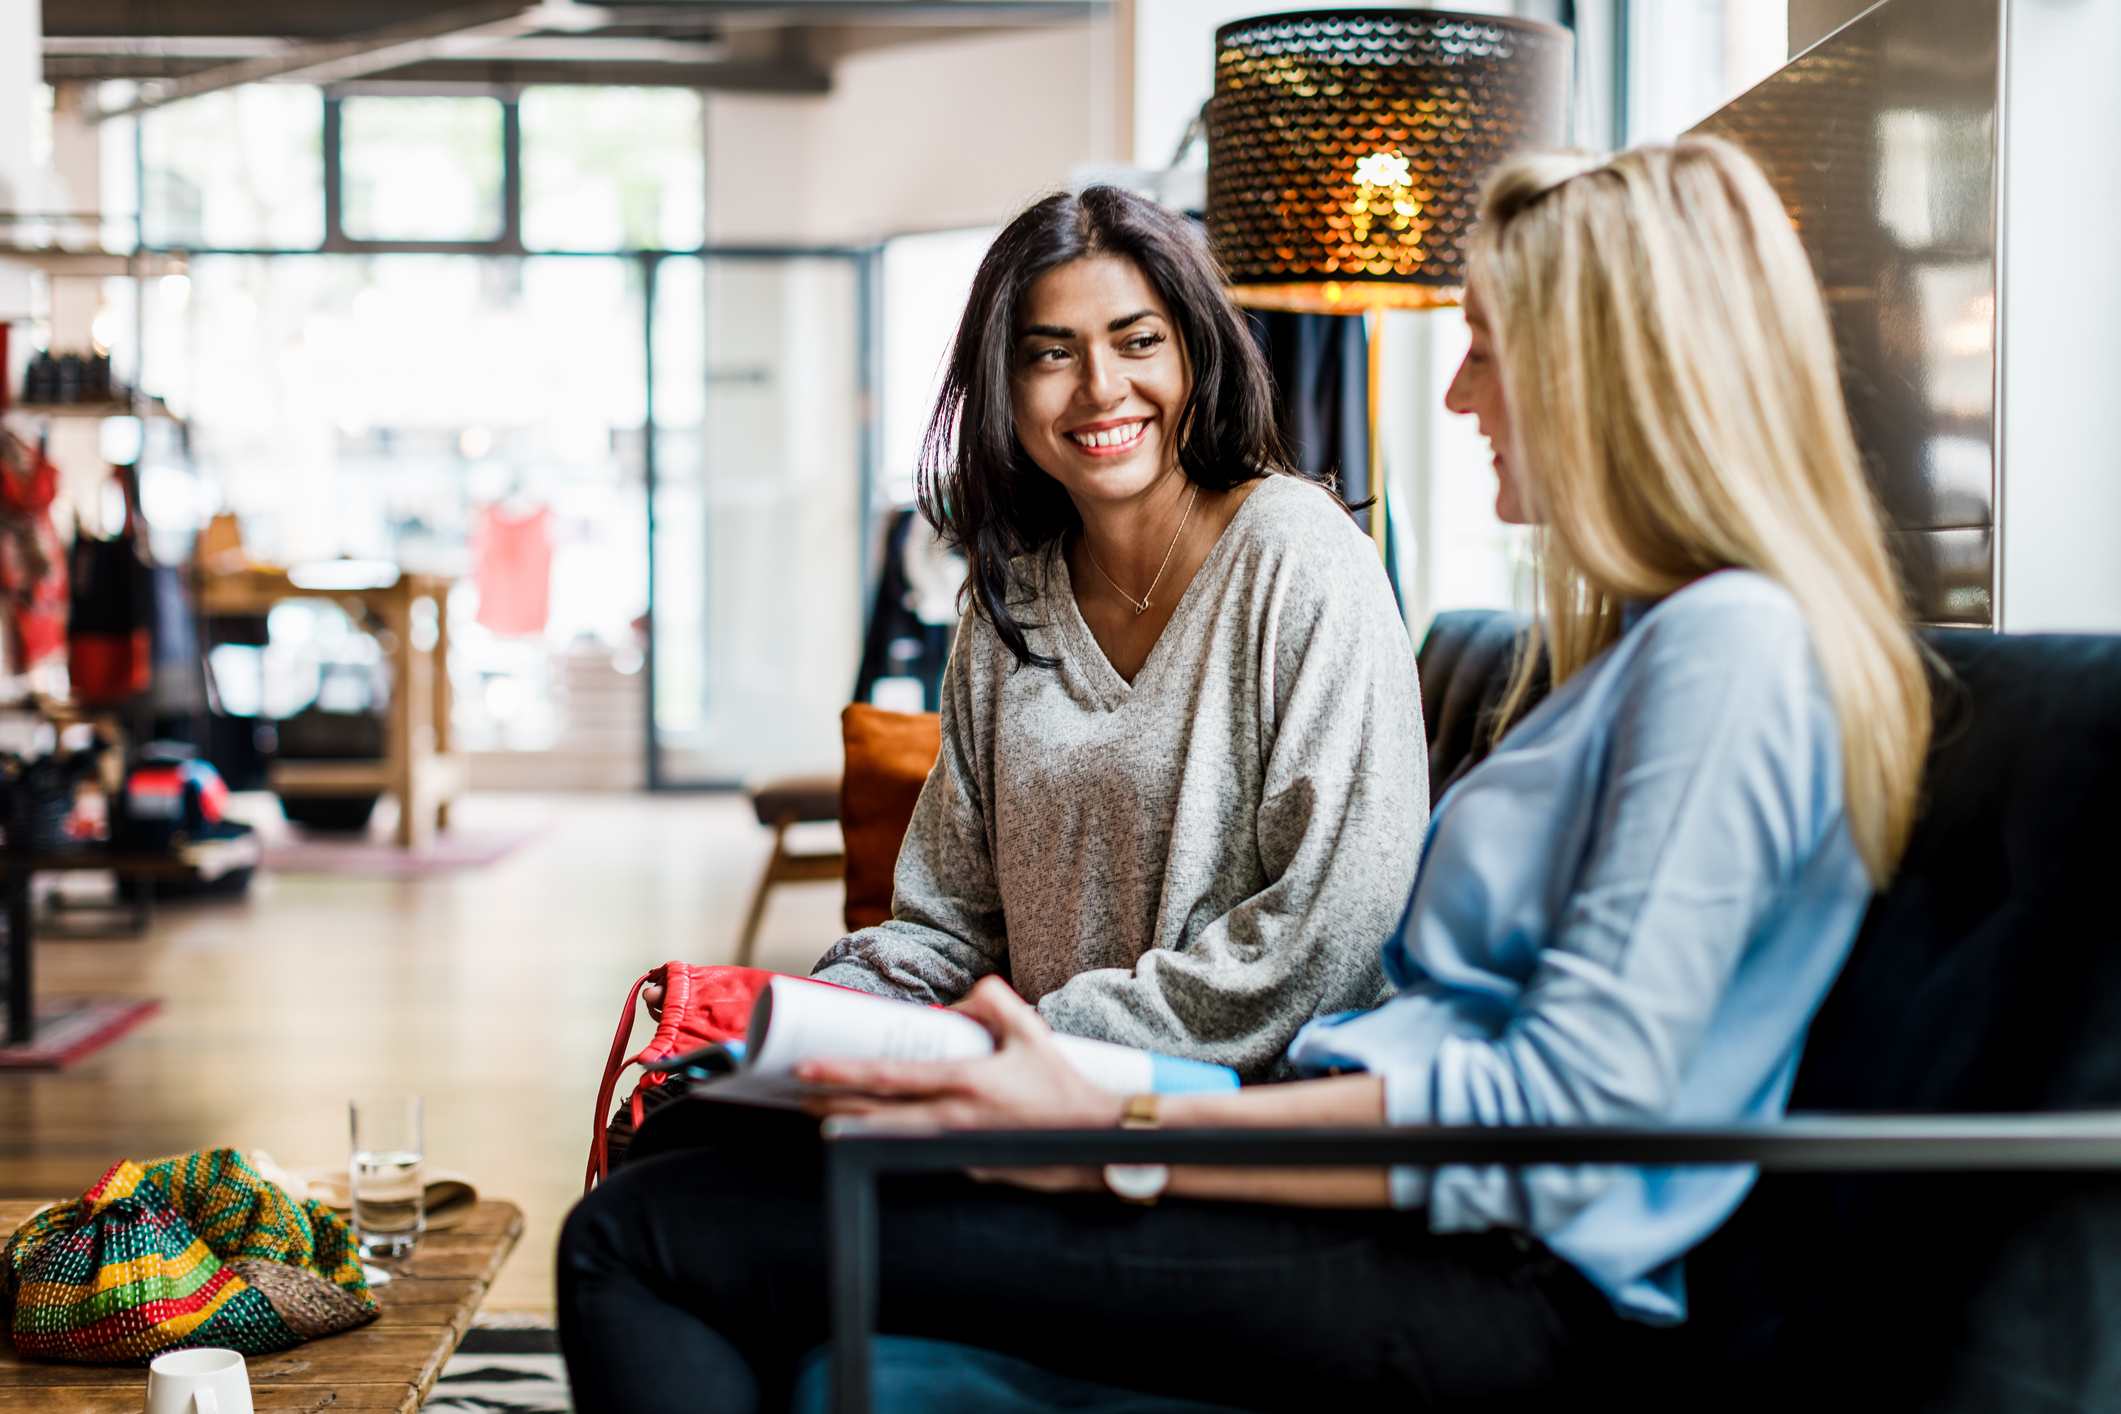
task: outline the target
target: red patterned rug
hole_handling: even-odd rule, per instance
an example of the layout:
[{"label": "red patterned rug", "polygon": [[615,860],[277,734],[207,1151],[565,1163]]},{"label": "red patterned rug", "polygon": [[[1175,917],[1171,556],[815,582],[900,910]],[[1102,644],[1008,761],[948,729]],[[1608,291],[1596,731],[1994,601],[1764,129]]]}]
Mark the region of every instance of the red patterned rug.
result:
[{"label": "red patterned rug", "polygon": [[60,1069],[119,1039],[160,1010],[160,1001],[102,997],[49,999],[37,1006],[33,1040],[23,1045],[0,1046],[0,1069]]}]

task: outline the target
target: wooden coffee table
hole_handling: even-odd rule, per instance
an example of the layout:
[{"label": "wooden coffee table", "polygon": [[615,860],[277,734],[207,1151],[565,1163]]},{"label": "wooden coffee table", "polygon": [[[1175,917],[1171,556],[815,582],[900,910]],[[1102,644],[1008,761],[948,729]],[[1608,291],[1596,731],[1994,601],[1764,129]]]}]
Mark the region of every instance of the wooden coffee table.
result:
[{"label": "wooden coffee table", "polygon": [[[410,1262],[395,1267],[396,1279],[376,1291],[382,1315],[368,1325],[273,1355],[247,1358],[257,1410],[416,1411],[468,1329],[489,1287],[522,1232],[522,1213],[508,1201],[483,1201],[459,1224],[424,1237]],[[77,1365],[23,1360],[0,1331],[0,1414],[136,1414],[144,1407],[146,1368]],[[43,1204],[0,1199],[0,1233],[10,1233]]]}]

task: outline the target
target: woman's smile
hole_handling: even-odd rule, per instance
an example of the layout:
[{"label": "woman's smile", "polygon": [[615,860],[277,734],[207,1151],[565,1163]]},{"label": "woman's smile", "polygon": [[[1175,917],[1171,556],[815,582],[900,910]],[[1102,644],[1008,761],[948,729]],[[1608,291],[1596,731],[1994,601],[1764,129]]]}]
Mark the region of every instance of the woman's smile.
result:
[{"label": "woman's smile", "polygon": [[1123,456],[1135,450],[1142,442],[1152,419],[1145,417],[1103,421],[1067,431],[1066,435],[1084,454],[1095,457]]}]

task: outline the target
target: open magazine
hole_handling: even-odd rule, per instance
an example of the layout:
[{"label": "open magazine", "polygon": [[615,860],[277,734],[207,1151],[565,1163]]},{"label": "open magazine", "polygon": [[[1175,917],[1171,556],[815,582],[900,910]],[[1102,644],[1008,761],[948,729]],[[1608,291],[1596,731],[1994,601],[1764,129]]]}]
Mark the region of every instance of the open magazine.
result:
[{"label": "open magazine", "polygon": [[[791,1109],[826,1089],[794,1079],[797,1064],[818,1059],[940,1061],[978,1058],[993,1051],[993,1040],[983,1025],[956,1012],[876,996],[793,977],[774,977],[758,995],[744,1041],[708,1047],[660,1062],[649,1069],[684,1073],[693,1078],[692,1097]],[[1233,1091],[1240,1081],[1230,1067],[1167,1056],[1103,1041],[1061,1036],[1054,1038],[1067,1059],[1091,1082],[1117,1093]]]}]

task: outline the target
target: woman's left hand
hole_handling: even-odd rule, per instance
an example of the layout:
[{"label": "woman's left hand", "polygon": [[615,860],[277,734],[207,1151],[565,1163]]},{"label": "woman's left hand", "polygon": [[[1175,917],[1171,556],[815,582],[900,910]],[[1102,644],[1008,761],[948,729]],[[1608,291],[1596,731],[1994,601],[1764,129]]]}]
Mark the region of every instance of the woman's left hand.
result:
[{"label": "woman's left hand", "polygon": [[[986,978],[955,1008],[986,1026],[995,1039],[996,1052],[976,1060],[950,1062],[814,1061],[797,1066],[796,1078],[807,1083],[838,1087],[851,1093],[817,1097],[806,1106],[816,1116],[859,1116],[871,1127],[897,1129],[1099,1128],[1118,1124],[1124,1098],[1094,1086],[1066,1061],[1039,1015],[998,978]],[[1094,1168],[975,1170],[973,1177],[1048,1191],[1068,1191],[1102,1187],[1101,1173]]]}]

